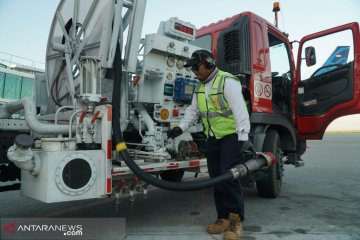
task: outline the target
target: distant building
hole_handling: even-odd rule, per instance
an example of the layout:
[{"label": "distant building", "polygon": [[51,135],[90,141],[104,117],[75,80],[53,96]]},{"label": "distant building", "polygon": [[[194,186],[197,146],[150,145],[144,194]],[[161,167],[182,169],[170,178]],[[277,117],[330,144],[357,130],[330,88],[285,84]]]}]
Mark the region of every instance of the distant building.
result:
[{"label": "distant building", "polygon": [[[37,69],[33,66],[29,66],[20,64],[11,64],[3,61],[0,65],[0,105],[10,101],[19,100],[27,97],[35,99],[35,74],[44,73],[45,70]],[[18,118],[23,116],[23,110],[17,113],[12,115],[12,118]]]},{"label": "distant building", "polygon": [[35,98],[35,74],[41,73],[43,74],[45,70],[35,67],[42,63],[29,59],[24,58],[6,53],[1,52],[0,61],[0,104],[11,101],[16,100],[22,99],[25,97]]},{"label": "distant building", "polygon": [[21,99],[25,97],[34,97],[35,75],[32,73],[21,72],[16,70],[9,69],[4,67],[0,67],[0,102],[7,102],[13,100],[17,100]]}]

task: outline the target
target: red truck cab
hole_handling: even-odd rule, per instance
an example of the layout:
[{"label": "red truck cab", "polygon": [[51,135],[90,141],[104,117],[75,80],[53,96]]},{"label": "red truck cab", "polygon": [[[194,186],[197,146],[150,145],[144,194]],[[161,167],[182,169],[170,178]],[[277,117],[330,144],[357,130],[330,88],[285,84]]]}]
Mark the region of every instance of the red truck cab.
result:
[{"label": "red truck cab", "polygon": [[[244,96],[248,99],[253,124],[260,123],[259,116],[270,116],[276,114],[282,117],[274,122],[269,119],[268,123],[280,129],[287,129],[297,140],[316,139],[321,139],[328,125],[335,119],[342,116],[360,112],[359,92],[360,88],[359,80],[360,64],[360,48],[359,27],[358,23],[352,23],[326,30],[304,37],[299,43],[296,67],[294,62],[293,44],[298,44],[289,41],[287,34],[282,32],[272,24],[252,12],[245,12],[201,28],[197,30],[197,39],[194,44],[212,51],[220,69],[230,72],[240,78],[245,89]],[[306,55],[306,48],[312,44],[316,45],[315,49],[317,54]],[[334,51],[339,47],[343,47],[347,52],[347,58]],[[314,64],[310,67],[308,57],[318,58]],[[284,123],[278,123],[286,120],[291,126]],[[333,60],[328,58],[334,52]],[[294,131],[289,130],[294,127]]]},{"label": "red truck cab", "polygon": [[[358,23],[350,23],[306,36],[299,41],[290,42],[286,34],[269,22],[251,12],[244,12],[201,28],[197,30],[197,37],[193,44],[212,51],[216,59],[217,66],[221,69],[231,73],[239,78],[243,87],[243,94],[248,107],[251,124],[250,139],[256,151],[273,152],[277,160],[277,165],[267,170],[266,178],[256,182],[259,194],[266,197],[275,197],[280,193],[284,164],[293,164],[297,166],[303,166],[303,161],[299,158],[306,151],[306,139],[321,139],[328,125],[336,118],[360,112],[360,36]],[[298,51],[293,51],[296,46]]]}]

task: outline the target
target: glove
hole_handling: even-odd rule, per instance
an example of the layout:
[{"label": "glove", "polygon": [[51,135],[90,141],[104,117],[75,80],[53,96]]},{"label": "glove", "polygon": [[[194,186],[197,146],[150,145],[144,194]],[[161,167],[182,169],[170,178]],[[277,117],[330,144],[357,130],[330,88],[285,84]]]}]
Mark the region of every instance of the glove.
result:
[{"label": "glove", "polygon": [[179,136],[183,133],[182,129],[179,127],[175,127],[171,129],[167,132],[167,134],[168,138],[172,138],[173,139]]}]

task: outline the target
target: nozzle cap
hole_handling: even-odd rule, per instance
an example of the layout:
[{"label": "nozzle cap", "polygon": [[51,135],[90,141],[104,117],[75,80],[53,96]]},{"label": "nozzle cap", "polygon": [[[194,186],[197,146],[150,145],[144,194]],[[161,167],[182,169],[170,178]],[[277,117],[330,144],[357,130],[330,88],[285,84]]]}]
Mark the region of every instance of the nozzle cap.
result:
[{"label": "nozzle cap", "polygon": [[15,141],[15,145],[18,147],[26,149],[26,148],[30,148],[33,144],[34,142],[32,137],[28,135],[24,134],[20,134],[16,136]]}]

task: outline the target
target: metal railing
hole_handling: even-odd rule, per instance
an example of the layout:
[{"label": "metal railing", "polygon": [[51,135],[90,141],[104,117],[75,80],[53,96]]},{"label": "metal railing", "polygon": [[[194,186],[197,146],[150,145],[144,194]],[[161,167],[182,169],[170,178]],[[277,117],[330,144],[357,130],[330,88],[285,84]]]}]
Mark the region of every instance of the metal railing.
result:
[{"label": "metal railing", "polygon": [[15,69],[22,69],[26,71],[39,72],[44,72],[45,68],[45,63],[40,62],[35,60],[26,58],[3,52],[0,51],[0,64],[6,65],[8,68]]}]

